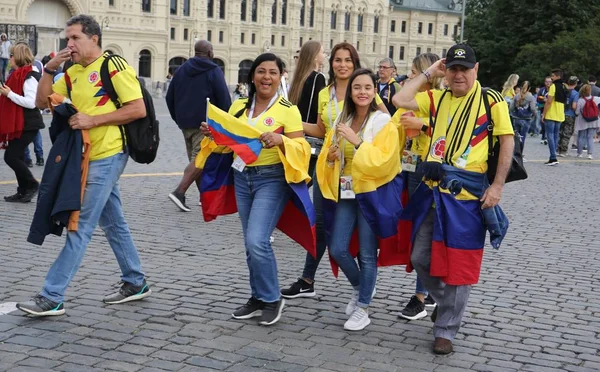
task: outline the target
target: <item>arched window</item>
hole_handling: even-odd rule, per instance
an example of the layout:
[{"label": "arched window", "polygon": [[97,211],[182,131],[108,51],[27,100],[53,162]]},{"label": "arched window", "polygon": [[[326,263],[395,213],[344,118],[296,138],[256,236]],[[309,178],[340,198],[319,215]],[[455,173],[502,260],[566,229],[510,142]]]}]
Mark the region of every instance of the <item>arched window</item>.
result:
[{"label": "arched window", "polygon": [[272,7],[272,24],[277,24],[277,0],[274,0]]},{"label": "arched window", "polygon": [[226,9],[226,0],[220,0],[219,17],[221,19],[225,19]]},{"label": "arched window", "polygon": [[252,0],[251,14],[251,18],[252,22],[257,22],[257,0]]},{"label": "arched window", "polygon": [[138,75],[141,77],[151,77],[151,62],[152,56],[150,51],[146,49],[143,50],[139,52],[139,58]]},{"label": "arched window", "polygon": [[246,83],[247,81],[248,75],[250,71],[253,61],[251,60],[244,60],[239,63],[238,77],[238,83]]},{"label": "arched window", "polygon": [[282,0],[282,6],[281,10],[282,16],[282,24],[285,25],[287,24],[287,0]]},{"label": "arched window", "polygon": [[309,27],[314,27],[314,21],[315,9],[314,0],[310,0],[309,17]]},{"label": "arched window", "polygon": [[247,0],[242,0],[241,3],[241,21],[246,21],[247,5]]},{"label": "arched window", "polygon": [[218,58],[214,58],[213,61],[216,65],[218,65],[222,72],[225,74],[225,64],[223,60]]},{"label": "arched window", "polygon": [[175,57],[171,59],[170,60],[168,66],[168,72],[174,75],[178,68],[182,65],[187,61],[187,59],[183,57]]},{"label": "arched window", "polygon": [[302,28],[305,24],[305,12],[306,0],[301,0],[300,18],[300,25]]}]

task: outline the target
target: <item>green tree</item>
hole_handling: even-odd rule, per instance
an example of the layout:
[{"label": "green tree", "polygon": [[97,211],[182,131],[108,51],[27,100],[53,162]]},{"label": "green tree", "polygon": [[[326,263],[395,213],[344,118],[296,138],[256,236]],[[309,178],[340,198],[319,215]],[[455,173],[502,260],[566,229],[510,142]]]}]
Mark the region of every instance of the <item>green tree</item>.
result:
[{"label": "green tree", "polygon": [[582,71],[584,65],[586,69],[593,67],[591,60],[598,55],[596,48],[590,48],[591,44],[598,45],[597,41],[590,44],[588,28],[600,27],[600,2],[585,0],[467,0],[465,27],[465,39],[475,50],[480,63],[479,78],[486,85],[500,87],[511,73],[518,73],[524,77],[539,83],[539,78],[548,74],[550,68],[563,66],[571,73],[585,73],[590,70]]}]

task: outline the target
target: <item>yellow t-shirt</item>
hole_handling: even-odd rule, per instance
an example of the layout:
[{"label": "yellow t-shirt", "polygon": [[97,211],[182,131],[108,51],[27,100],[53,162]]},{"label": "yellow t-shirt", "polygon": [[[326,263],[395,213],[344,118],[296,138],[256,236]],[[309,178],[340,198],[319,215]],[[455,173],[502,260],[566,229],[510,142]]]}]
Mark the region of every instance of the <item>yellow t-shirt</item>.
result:
[{"label": "yellow t-shirt", "polygon": [[555,121],[560,123],[565,121],[564,108],[564,103],[557,102],[555,99],[556,88],[554,84],[549,87],[548,96],[553,97],[553,101],[550,106],[550,107],[546,113],[545,118],[546,120],[550,120]]},{"label": "yellow t-shirt", "polygon": [[[100,68],[107,54],[97,59],[86,67],[76,64],[69,68],[68,73],[71,84],[71,101],[79,112],[92,116],[96,116],[113,112],[117,109],[102,86],[100,75]],[[117,125],[106,125],[89,129],[89,135],[91,143],[90,161],[98,160],[112,156],[122,151],[123,147],[121,133]],[[111,81],[118,96],[121,104],[143,98],[140,84],[136,77],[136,73],[132,67],[127,64],[115,64],[112,58],[109,63],[109,71],[111,75]],[[69,97],[64,74],[53,86],[53,91],[65,97]]]},{"label": "yellow t-shirt", "polygon": [[[258,119],[255,124],[250,122],[248,125],[252,125],[261,132],[275,132],[283,135],[287,133],[298,132],[302,132],[303,130],[301,115],[297,107],[281,96],[268,110],[254,119]],[[269,148],[263,148],[255,162],[246,166],[250,167],[255,166],[271,165],[281,163],[277,147]],[[248,98],[243,98],[235,101],[231,106],[228,114],[235,115],[248,103]],[[244,110],[242,114],[239,118],[243,121],[248,122],[248,110]]]},{"label": "yellow t-shirt", "polygon": [[[413,138],[412,145],[410,150],[418,155],[421,160],[425,160],[426,155],[429,148],[429,143],[431,138],[425,133],[419,130],[419,135],[415,138]],[[410,110],[399,108],[394,115],[391,120],[397,128],[399,132],[400,142],[400,148],[401,154],[404,149],[408,138],[407,137],[404,129],[401,124],[401,116]],[[421,119],[424,125],[429,126],[429,117],[424,117],[420,111],[414,112],[413,112],[417,118]]]},{"label": "yellow t-shirt", "polygon": [[[488,145],[487,137],[477,139],[473,132],[483,125],[487,126],[485,122],[479,125],[476,124],[476,120],[472,118],[464,125],[457,125],[453,122],[447,129],[447,133],[439,133],[439,127],[434,132],[427,156],[435,154],[438,159],[440,154],[444,154],[444,161],[454,166],[465,165],[460,168],[469,171],[483,173],[487,172]],[[489,89],[487,97],[494,122],[493,136],[513,135],[514,131],[511,122],[507,103],[498,92]],[[417,94],[415,98],[422,116],[429,117],[430,107],[430,98],[427,92],[422,92]],[[444,102],[451,99],[449,114],[454,115],[462,102],[469,94],[462,97],[455,97],[449,92],[445,95]],[[439,108],[438,103],[445,90],[433,90],[432,93],[436,112]],[[438,117],[438,122],[449,119]]]},{"label": "yellow t-shirt", "polygon": [[[317,111],[325,127],[325,134],[326,136],[331,127],[332,123],[334,123],[338,115],[342,113],[344,105],[344,100],[340,101],[336,105],[331,92],[332,85],[329,85],[321,90],[318,95],[318,107]],[[378,105],[384,103],[379,96],[379,94],[375,94],[375,100]]]}]

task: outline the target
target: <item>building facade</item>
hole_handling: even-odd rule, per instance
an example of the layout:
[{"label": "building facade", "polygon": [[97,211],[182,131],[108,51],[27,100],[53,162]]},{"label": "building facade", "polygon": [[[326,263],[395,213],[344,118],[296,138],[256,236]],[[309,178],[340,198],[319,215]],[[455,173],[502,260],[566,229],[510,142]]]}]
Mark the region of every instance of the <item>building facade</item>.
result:
[{"label": "building facade", "polygon": [[164,81],[168,72],[174,70],[192,55],[195,40],[206,39],[214,43],[215,61],[222,67],[229,85],[244,80],[254,58],[264,51],[273,52],[282,58],[292,74],[294,68],[293,57],[302,44],[310,39],[322,41],[326,51],[339,42],[346,41],[356,46],[360,54],[363,67],[375,68],[381,58],[389,56],[395,60],[400,74],[410,70],[411,61],[417,54],[429,51],[443,55],[454,42],[460,19],[460,0],[208,0],[0,0],[0,24],[32,24],[37,26],[37,56],[41,57],[64,46],[64,24],[71,16],[82,13],[93,15],[103,27],[103,48],[124,56],[138,71],[139,75],[153,81]]}]

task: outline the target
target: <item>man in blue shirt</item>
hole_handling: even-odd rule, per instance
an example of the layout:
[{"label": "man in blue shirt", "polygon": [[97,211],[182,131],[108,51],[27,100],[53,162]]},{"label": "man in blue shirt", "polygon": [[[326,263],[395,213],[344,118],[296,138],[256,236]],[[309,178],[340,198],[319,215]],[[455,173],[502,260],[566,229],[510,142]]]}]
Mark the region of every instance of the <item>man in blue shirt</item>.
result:
[{"label": "man in blue shirt", "polygon": [[558,157],[564,157],[568,155],[568,150],[570,139],[574,132],[575,122],[575,110],[579,95],[576,89],[575,89],[578,83],[578,78],[575,76],[571,76],[567,82],[568,89],[567,100],[565,103],[565,120],[560,128],[558,148]]}]

